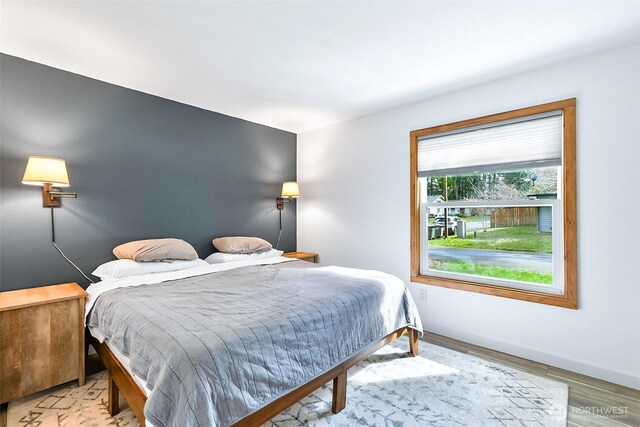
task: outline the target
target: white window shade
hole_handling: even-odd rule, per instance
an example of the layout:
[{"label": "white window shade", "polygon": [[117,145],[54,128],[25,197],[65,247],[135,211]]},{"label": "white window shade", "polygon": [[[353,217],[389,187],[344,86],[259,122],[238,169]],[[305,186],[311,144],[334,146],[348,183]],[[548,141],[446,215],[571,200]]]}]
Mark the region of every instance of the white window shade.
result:
[{"label": "white window shade", "polygon": [[457,175],[468,173],[520,169],[536,167],[557,166],[562,165],[562,116],[560,112],[555,112],[550,115],[525,117],[509,121],[493,123],[488,126],[481,126],[450,132],[431,135],[421,138],[418,142],[418,167],[419,177]]}]

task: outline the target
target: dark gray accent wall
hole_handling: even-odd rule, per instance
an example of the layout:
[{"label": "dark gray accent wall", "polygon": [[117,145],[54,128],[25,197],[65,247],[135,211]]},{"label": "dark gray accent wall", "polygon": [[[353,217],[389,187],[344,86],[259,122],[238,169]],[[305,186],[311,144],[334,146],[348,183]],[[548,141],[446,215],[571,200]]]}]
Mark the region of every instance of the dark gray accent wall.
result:
[{"label": "dark gray accent wall", "polygon": [[[62,208],[55,209],[57,242],[76,263],[88,273],[101,263],[114,259],[111,249],[120,243],[136,239],[178,237],[192,244],[202,258],[213,252],[211,238],[228,235],[260,236],[275,245],[278,232],[278,214],[275,203],[282,181],[296,179],[296,134],[290,133],[117,86],[3,54],[0,58],[0,289],[8,290],[74,281],[86,287],[87,283],[56,251],[50,242],[50,210],[42,207],[40,187],[20,184],[29,154],[61,157],[66,160],[71,186],[68,191],[78,191],[78,199],[64,199]],[[283,232],[280,249],[296,250],[295,202],[286,205],[283,214]]]}]

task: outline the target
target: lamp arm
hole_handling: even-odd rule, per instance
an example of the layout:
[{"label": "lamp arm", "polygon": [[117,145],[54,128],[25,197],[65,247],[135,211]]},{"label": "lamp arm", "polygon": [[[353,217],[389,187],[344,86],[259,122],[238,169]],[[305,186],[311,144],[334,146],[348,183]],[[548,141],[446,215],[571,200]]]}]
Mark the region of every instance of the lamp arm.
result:
[{"label": "lamp arm", "polygon": [[44,183],[42,187],[43,207],[61,207],[61,198],[77,198],[77,193],[62,192],[53,190],[53,185],[49,183]]},{"label": "lamp arm", "polygon": [[288,197],[278,197],[276,198],[277,204],[277,209],[280,210],[284,209],[284,203],[288,203],[292,202],[293,198],[290,196],[286,196]]},{"label": "lamp arm", "polygon": [[77,198],[77,192],[72,192],[74,193],[68,192],[56,192],[50,191],[49,193],[51,198]]}]

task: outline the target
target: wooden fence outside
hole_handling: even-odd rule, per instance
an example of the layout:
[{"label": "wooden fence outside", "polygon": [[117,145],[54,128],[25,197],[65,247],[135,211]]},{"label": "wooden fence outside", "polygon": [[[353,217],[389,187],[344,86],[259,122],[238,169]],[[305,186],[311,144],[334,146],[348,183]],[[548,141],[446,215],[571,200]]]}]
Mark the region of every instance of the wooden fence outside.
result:
[{"label": "wooden fence outside", "polygon": [[490,217],[490,227],[508,227],[530,225],[537,225],[538,221],[538,207],[517,207],[515,208],[498,208],[491,212]]}]

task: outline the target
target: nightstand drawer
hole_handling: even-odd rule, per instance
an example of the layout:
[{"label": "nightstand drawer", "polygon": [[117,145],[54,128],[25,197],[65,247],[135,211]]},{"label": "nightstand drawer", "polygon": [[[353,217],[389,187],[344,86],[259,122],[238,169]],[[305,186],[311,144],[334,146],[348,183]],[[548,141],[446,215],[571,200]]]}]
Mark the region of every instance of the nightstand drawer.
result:
[{"label": "nightstand drawer", "polygon": [[[35,294],[37,289],[10,292],[0,293],[0,361],[0,404],[53,386],[77,379],[84,384],[84,291],[78,286],[72,287],[62,284],[64,293],[56,293],[54,289],[47,289],[44,297],[39,299]],[[18,295],[13,292],[23,292],[22,298]],[[53,298],[50,291],[54,292]]]}]

